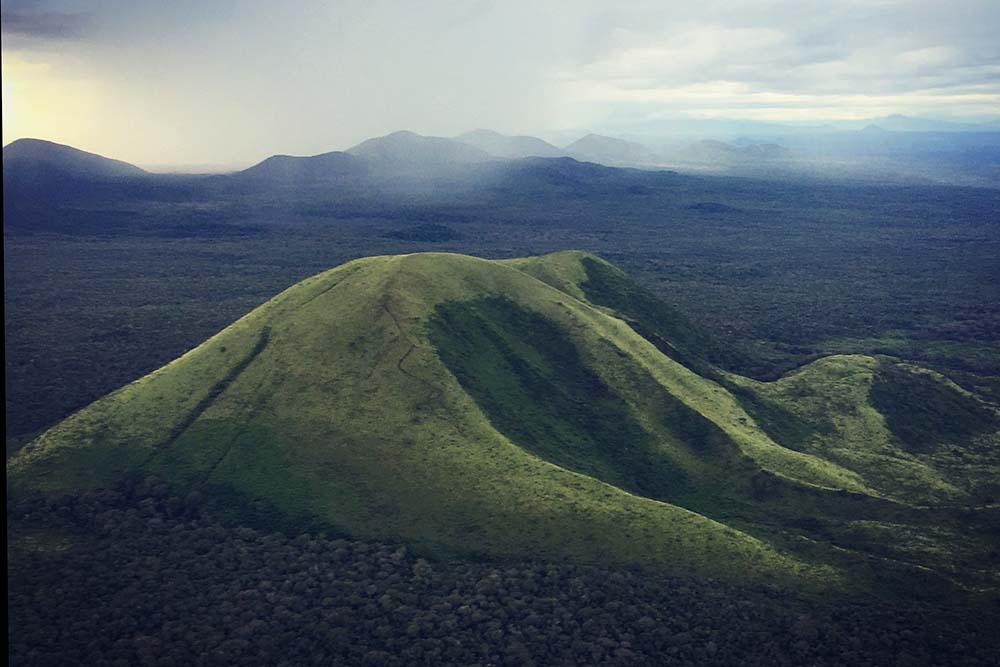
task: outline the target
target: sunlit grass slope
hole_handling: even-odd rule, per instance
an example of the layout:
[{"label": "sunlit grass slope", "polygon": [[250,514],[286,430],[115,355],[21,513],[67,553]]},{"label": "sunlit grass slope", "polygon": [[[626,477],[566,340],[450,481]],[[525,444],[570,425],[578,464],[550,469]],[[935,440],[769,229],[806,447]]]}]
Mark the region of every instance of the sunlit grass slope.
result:
[{"label": "sunlit grass slope", "polygon": [[[172,363],[96,402],[42,435],[8,464],[11,490],[56,493],[111,485],[123,477],[154,474],[180,490],[203,490],[232,511],[264,506],[285,521],[316,524],[366,537],[401,539],[439,552],[635,563],[729,578],[795,580],[811,586],[841,584],[845,562],[810,545],[862,531],[861,543],[892,522],[909,526],[915,504],[950,501],[986,491],[995,472],[996,413],[976,398],[921,370],[867,357],[826,359],[774,383],[759,383],[720,372],[714,365],[723,351],[605,262],[582,253],[570,252],[503,263],[440,253],[367,258],[349,263],[300,282]],[[916,442],[893,396],[902,380],[948,389],[925,392],[942,413],[934,443]],[[942,453],[956,446],[979,452],[960,464]],[[972,420],[958,432],[947,425],[952,413]]]}]

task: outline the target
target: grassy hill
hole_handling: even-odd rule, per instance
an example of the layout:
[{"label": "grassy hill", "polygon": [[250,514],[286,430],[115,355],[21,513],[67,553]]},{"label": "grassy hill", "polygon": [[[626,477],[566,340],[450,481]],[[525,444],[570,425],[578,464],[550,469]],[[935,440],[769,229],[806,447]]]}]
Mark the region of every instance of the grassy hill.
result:
[{"label": "grassy hill", "polygon": [[923,591],[956,584],[973,590],[997,587],[997,574],[989,559],[997,534],[996,477],[1000,424],[996,409],[937,375],[890,359],[839,356],[823,359],[773,383],[758,383],[715,368],[728,352],[601,259],[583,253],[569,252],[521,260],[492,261],[441,253],[375,257],[350,262],[291,287],[177,360],[96,402],[43,434],[8,463],[11,492],[61,493],[112,485],[124,477],[156,475],[179,491],[202,490],[230,513],[339,530],[361,537],[407,541],[432,553],[624,563],[733,579],[770,580],[828,589],[923,581]]}]

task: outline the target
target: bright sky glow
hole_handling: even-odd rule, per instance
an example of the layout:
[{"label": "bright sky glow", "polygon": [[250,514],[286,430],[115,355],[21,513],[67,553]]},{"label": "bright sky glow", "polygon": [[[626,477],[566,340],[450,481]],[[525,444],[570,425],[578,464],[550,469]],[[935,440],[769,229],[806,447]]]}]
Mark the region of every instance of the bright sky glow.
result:
[{"label": "bright sky glow", "polygon": [[698,0],[614,2],[610,0],[428,2],[410,3],[375,0],[268,2],[261,0],[173,1],[133,0],[3,0],[3,143],[25,136],[47,138],[145,165],[215,163],[248,164],[276,152],[306,154],[345,148],[365,138],[404,128],[430,134],[453,135],[476,127],[535,134],[600,128],[656,118],[718,118],[797,122],[860,119],[899,114],[976,122],[1000,120],[1000,3],[995,0],[825,0]]}]

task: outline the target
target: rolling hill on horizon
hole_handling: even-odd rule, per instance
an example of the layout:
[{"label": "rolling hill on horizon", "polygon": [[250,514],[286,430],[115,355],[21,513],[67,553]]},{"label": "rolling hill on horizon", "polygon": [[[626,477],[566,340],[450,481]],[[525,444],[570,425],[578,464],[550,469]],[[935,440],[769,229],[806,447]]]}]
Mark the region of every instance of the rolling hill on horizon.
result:
[{"label": "rolling hill on horizon", "polygon": [[101,399],[47,431],[8,462],[10,492],[60,494],[112,486],[126,478],[156,475],[180,494],[200,490],[233,516],[405,542],[431,553],[630,564],[734,580],[777,581],[813,590],[867,590],[920,580],[920,595],[957,587],[970,591],[996,590],[998,581],[988,562],[997,521],[996,452],[1000,429],[997,409],[935,373],[888,357],[838,356],[823,358],[773,382],[758,382],[723,371],[728,352],[613,266],[587,253],[565,252],[533,258],[493,261],[438,252],[358,259],[302,281],[171,363]]},{"label": "rolling hill on horizon", "polygon": [[[193,191],[191,186],[205,180],[205,176],[186,174],[166,174],[150,172],[127,162],[80,150],[74,147],[40,139],[22,138],[3,147],[4,229],[26,229],[51,227],[51,215],[39,215],[39,211],[58,211],[65,203],[136,199],[157,200],[176,200],[190,197]],[[65,221],[56,221],[55,227],[66,227]]]},{"label": "rolling hill on horizon", "polygon": [[510,136],[486,129],[477,129],[458,136],[458,140],[481,149],[496,157],[505,158],[550,157],[567,157],[565,151],[539,138],[531,136]]},{"label": "rolling hill on horizon", "polygon": [[[134,224],[135,205],[144,208],[204,201],[211,209],[224,202],[288,195],[303,199],[302,210],[317,210],[333,201],[366,201],[374,191],[380,199],[463,193],[478,195],[522,196],[558,192],[580,197],[600,192],[640,192],[659,174],[577,161],[569,157],[497,157],[456,139],[423,136],[403,131],[365,141],[347,151],[333,151],[310,156],[273,155],[241,171],[219,174],[149,173],[121,162],[43,141],[21,140],[4,149],[4,228],[16,234],[48,233],[115,232],[126,228],[143,233],[143,226]],[[218,218],[200,214],[178,234],[198,233],[203,226],[210,234],[218,232]],[[355,211],[385,206],[374,201],[359,208],[356,203],[346,204]]]},{"label": "rolling hill on horizon", "polygon": [[47,140],[32,138],[24,138],[13,141],[3,148],[4,173],[9,169],[26,169],[41,170],[46,168],[58,173],[71,173],[76,176],[103,179],[146,175],[146,171],[135,165]]},{"label": "rolling hill on horizon", "polygon": [[714,161],[737,160],[768,160],[789,158],[790,152],[785,147],[772,143],[737,145],[719,141],[707,140],[702,140],[688,147],[687,152],[687,157],[699,158]]},{"label": "rolling hill on horizon", "polygon": [[26,138],[16,140],[2,148],[5,221],[8,225],[7,213],[13,205],[19,205],[32,198],[43,202],[60,200],[70,197],[87,197],[99,192],[128,190],[156,179],[157,176],[129,163],[42,139]]},{"label": "rolling hill on horizon", "polygon": [[489,161],[493,157],[483,150],[454,139],[426,136],[409,131],[401,130],[384,136],[368,139],[349,149],[345,152],[365,159],[385,169],[394,170],[406,170],[418,168],[445,167],[452,167],[465,164]]},{"label": "rolling hill on horizon", "polygon": [[[459,139],[424,136],[404,130],[365,141],[345,151],[333,151],[307,156],[277,154],[271,156],[243,170],[221,174],[150,173],[130,164],[43,140],[19,139],[4,149],[4,185],[9,188],[11,203],[17,207],[46,208],[56,201],[97,199],[197,199],[253,192],[260,188],[309,191],[358,192],[366,188],[385,190],[411,185],[482,189],[502,184],[533,188],[539,171],[543,172],[542,185],[580,184],[593,178],[604,179],[615,169],[594,170],[594,165],[579,162],[556,151],[556,156],[534,156],[548,151],[523,150],[524,156],[495,155]],[[511,137],[511,141],[533,138]]]},{"label": "rolling hill on horizon", "polygon": [[622,165],[627,166],[655,164],[661,161],[660,157],[653,151],[642,144],[613,137],[605,136],[591,133],[566,146],[564,150],[570,156],[579,160],[594,162],[611,166]]},{"label": "rolling hill on horizon", "polygon": [[[997,134],[986,127],[981,132],[886,131],[879,126],[863,130],[833,130],[741,137],[729,142],[706,137],[691,145],[651,135],[631,140],[591,133],[562,148],[531,136],[509,136],[481,128],[453,138],[426,136],[404,130],[366,140],[350,148],[305,156],[275,154],[243,170],[217,174],[147,172],[131,164],[40,139],[19,139],[4,147],[4,184],[21,202],[44,205],[44,200],[95,199],[97,195],[153,200],[174,200],[267,188],[315,190],[320,187],[343,190],[444,187],[486,190],[520,172],[527,174],[517,188],[536,188],[528,175],[538,169],[540,160],[563,160],[546,166],[550,176],[542,182],[550,185],[577,183],[589,177],[587,162],[609,167],[661,171],[673,169],[700,174],[732,175],[780,182],[790,177],[849,183],[939,183],[995,187]],[[567,179],[567,159],[579,165]]]},{"label": "rolling hill on horizon", "polygon": [[312,156],[274,155],[236,174],[238,178],[284,186],[307,185],[328,182],[336,182],[346,178],[362,178],[369,171],[363,160],[347,152],[333,151]]}]

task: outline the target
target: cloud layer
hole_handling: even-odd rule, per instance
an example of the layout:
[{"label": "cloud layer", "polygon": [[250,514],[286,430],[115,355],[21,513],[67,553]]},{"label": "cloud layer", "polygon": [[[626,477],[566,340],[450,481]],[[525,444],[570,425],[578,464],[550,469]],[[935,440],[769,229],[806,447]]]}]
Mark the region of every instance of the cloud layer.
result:
[{"label": "cloud layer", "polygon": [[272,2],[264,0],[172,0],[20,0],[2,3],[4,43],[4,142],[25,135],[45,136],[146,163],[225,161],[245,163],[274,152],[312,153],[347,146],[368,136],[402,128],[452,135],[481,125],[515,133],[609,127],[635,120],[663,118],[738,118],[809,122],[902,114],[987,120],[1000,118],[1000,4],[993,0],[954,0],[948,3],[910,0],[759,0],[637,1],[621,3],[608,0],[399,3],[386,0]]},{"label": "cloud layer", "polygon": [[654,7],[607,15],[597,28],[600,43],[588,59],[562,72],[567,85],[586,103],[616,109],[628,104],[698,116],[770,117],[776,119],[861,117],[894,112],[995,117],[1000,111],[1000,43],[994,32],[1000,21],[1000,4],[990,0],[971,0],[948,3],[895,1],[877,2],[728,2],[670,3],[670,10]]}]

